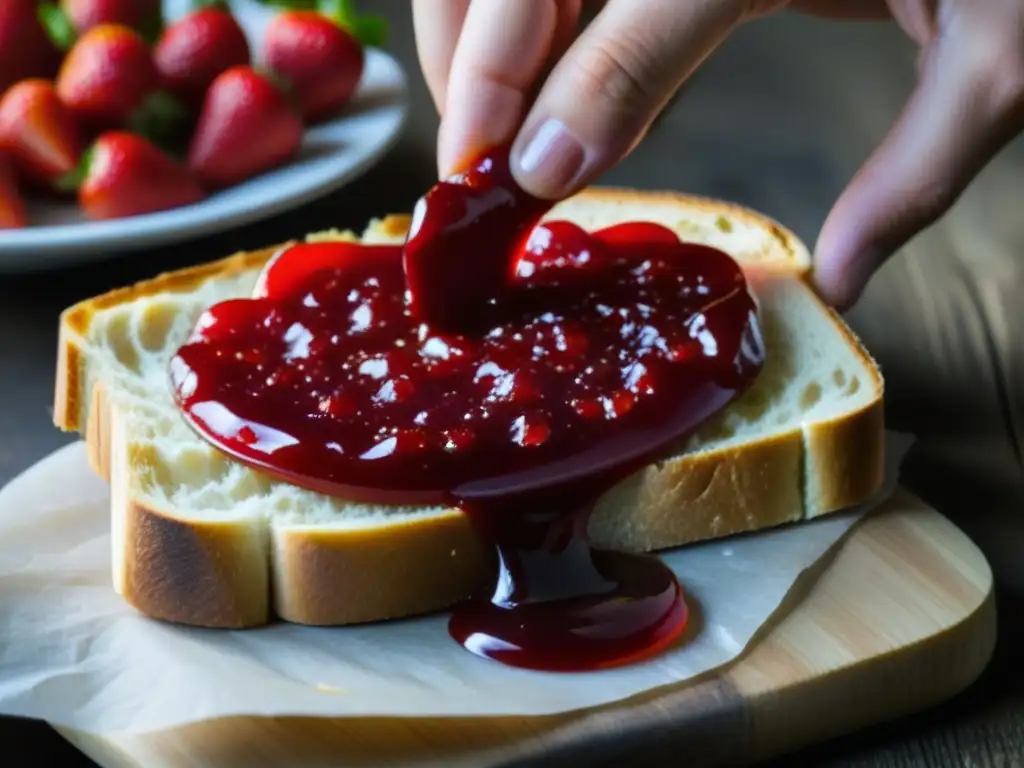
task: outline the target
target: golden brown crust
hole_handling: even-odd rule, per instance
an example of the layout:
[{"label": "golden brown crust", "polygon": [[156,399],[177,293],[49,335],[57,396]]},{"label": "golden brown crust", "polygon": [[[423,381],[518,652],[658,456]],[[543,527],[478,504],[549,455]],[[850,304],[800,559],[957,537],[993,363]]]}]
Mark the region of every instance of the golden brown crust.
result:
[{"label": "golden brown crust", "polygon": [[83,363],[74,333],[62,316],[59,328],[57,369],[53,416],[55,424],[60,428],[67,431],[80,431],[79,417],[82,409],[80,400],[82,387],[81,374]]},{"label": "golden brown crust", "polygon": [[109,483],[111,476],[111,465],[110,425],[105,386],[101,380],[95,384],[92,391],[91,403],[86,421],[85,439],[88,459],[91,467],[98,476]]},{"label": "golden brown crust", "polygon": [[[121,429],[100,385],[82,393],[89,376],[82,344],[96,311],[164,291],[190,291],[212,277],[227,277],[261,267],[280,245],[172,273],[80,303],[62,314],[54,419],[61,429],[85,431],[91,462],[98,473],[111,481],[115,548],[114,586],[135,608],[155,618],[192,625],[227,628],[258,626],[277,616],[296,623],[335,625],[405,616],[444,608],[486,584],[489,557],[464,514],[454,509],[363,529],[307,526],[275,527],[261,520],[213,522],[188,519],[174,510],[164,510],[138,493],[126,472],[142,460]],[[866,499],[880,484],[884,444],[880,378],[862,384],[879,388],[876,400],[858,413],[733,448],[694,454],[644,471],[601,501],[589,528],[596,543],[636,550],[659,549],[771,526],[838,509]],[[586,200],[672,203],[744,219],[769,230],[792,261],[787,271],[806,273],[807,251],[794,235],[765,217],[737,206],[673,193],[643,193],[630,190],[596,189],[584,193]],[[400,239],[409,228],[409,216],[390,216],[375,224],[374,234]],[[809,501],[804,497],[807,472],[818,478],[818,497]],[[833,315],[833,322],[856,345],[851,333]],[[874,363],[862,353],[866,367],[874,372]]]},{"label": "golden brown crust", "polygon": [[319,625],[336,625],[401,617],[442,609],[487,586],[488,556],[465,515],[456,509],[441,513],[386,526],[387,535],[381,536],[379,527],[343,531],[321,528],[283,528],[274,531],[274,593],[277,615],[290,622]]},{"label": "golden brown crust", "polygon": [[158,466],[153,446],[132,444],[129,426],[105,397],[99,397],[95,419],[106,424],[111,484],[111,529],[114,588],[131,605],[147,616],[176,623],[214,628],[242,628],[263,625],[270,619],[270,561],[267,525],[261,518],[220,521],[201,520],[162,510],[138,494],[129,468]]},{"label": "golden brown crust", "polygon": [[403,214],[392,214],[387,216],[378,223],[378,232],[384,236],[399,239],[403,238],[407,235],[412,219],[411,215]]},{"label": "golden brown crust", "polygon": [[127,602],[147,616],[177,623],[214,628],[243,628],[266,624],[270,616],[269,558],[265,533],[260,524],[214,523],[172,517],[130,498],[125,508],[124,577],[118,589]]},{"label": "golden brown crust", "polygon": [[879,399],[859,412],[808,427],[805,437],[807,463],[806,472],[818,479],[805,504],[805,517],[814,517],[858,504],[869,498],[880,489],[884,481],[885,435],[883,401]]},{"label": "golden brown crust", "polygon": [[863,370],[869,373],[870,381],[852,378],[845,383],[848,388],[866,387],[876,395],[871,402],[860,410],[834,419],[813,422],[805,428],[805,517],[814,517],[861,503],[876,493],[884,483],[885,461],[884,383],[878,364],[867,352],[861,342],[835,311],[826,305],[815,293],[813,299],[836,329],[856,352]]}]

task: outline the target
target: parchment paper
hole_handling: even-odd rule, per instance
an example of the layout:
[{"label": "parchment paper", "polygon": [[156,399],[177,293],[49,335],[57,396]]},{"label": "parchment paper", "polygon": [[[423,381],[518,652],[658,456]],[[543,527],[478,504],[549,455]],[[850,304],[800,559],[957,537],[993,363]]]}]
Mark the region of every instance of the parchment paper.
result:
[{"label": "parchment paper", "polygon": [[59,451],[0,490],[0,714],[30,717],[88,732],[146,732],[222,716],[458,716],[543,715],[600,705],[697,676],[735,659],[779,605],[800,574],[833,546],[863,514],[892,494],[900,462],[911,441],[903,436],[889,435],[886,486],[869,505],[834,516],[773,531],[670,551],[662,556],[679,577],[700,617],[696,635],[688,642],[646,663],[607,671],[567,675],[514,670],[473,656],[447,637],[445,615],[363,627],[313,628],[286,625],[236,632],[182,628],[148,620],[123,603],[111,588],[108,489],[88,468],[83,445],[78,442]]}]

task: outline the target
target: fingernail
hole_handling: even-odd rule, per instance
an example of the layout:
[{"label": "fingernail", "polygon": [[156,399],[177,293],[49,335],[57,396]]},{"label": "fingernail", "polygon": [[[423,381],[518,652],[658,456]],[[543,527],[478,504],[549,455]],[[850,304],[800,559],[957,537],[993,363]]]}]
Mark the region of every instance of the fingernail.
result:
[{"label": "fingernail", "polygon": [[513,170],[519,183],[529,192],[541,198],[556,199],[566,196],[572,189],[573,185],[581,175],[586,157],[586,152],[582,144],[559,119],[548,118],[534,129],[524,141],[517,141],[512,157]]}]

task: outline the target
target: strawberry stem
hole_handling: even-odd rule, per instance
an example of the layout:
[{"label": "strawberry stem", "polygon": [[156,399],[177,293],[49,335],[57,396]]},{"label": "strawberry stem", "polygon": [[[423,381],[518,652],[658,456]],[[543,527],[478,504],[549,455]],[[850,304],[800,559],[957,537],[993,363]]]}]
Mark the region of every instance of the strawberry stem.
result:
[{"label": "strawberry stem", "polygon": [[316,10],[319,6],[319,0],[258,0],[261,4],[284,11],[293,10]]},{"label": "strawberry stem", "polygon": [[364,46],[375,47],[381,47],[385,44],[388,33],[388,23],[384,17],[373,14],[362,14],[358,12],[354,0],[319,0],[318,10],[323,14],[351,32]]},{"label": "strawberry stem", "polygon": [[387,20],[382,16],[374,14],[363,14],[359,13],[353,0],[258,0],[264,5],[284,11],[315,10],[347,30],[362,44],[369,47],[381,47],[386,43],[389,27]]},{"label": "strawberry stem", "polygon": [[265,78],[282,93],[293,111],[297,115],[301,115],[301,111],[300,104],[296,95],[293,83],[284,76],[268,67],[257,66],[252,68],[255,73]]},{"label": "strawberry stem", "polygon": [[64,193],[76,193],[88,176],[92,165],[94,152],[94,147],[91,147],[85,151],[79,161],[78,165],[72,170],[58,177],[53,183],[55,190]]},{"label": "strawberry stem", "polygon": [[150,46],[154,45],[158,42],[164,31],[164,21],[160,5],[159,3],[154,12],[142,21],[137,31]]},{"label": "strawberry stem", "polygon": [[269,80],[275,87],[287,93],[293,91],[292,85],[288,79],[279,73],[268,67],[256,66],[252,68],[255,73]]},{"label": "strawberry stem", "polygon": [[191,0],[190,5],[191,11],[195,12],[212,8],[229,12],[231,12],[230,5],[224,0]]},{"label": "strawberry stem", "polygon": [[74,44],[77,39],[77,32],[66,13],[54,2],[40,2],[37,7],[37,17],[52,42],[62,51],[68,51]]},{"label": "strawberry stem", "polygon": [[162,147],[172,146],[191,116],[191,112],[177,99],[165,91],[158,91],[149,95],[142,104],[130,117],[127,127],[129,131],[145,138]]}]

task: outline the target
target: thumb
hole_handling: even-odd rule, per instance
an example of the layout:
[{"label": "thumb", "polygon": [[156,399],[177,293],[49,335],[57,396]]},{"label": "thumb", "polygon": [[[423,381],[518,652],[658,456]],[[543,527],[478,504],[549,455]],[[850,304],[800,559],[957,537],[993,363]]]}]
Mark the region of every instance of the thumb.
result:
[{"label": "thumb", "polygon": [[[1024,68],[1007,66],[1008,62],[1021,61],[1020,43],[1009,36],[988,34],[939,36],[922,62],[918,85],[891,131],[848,186],[825,221],[816,246],[815,281],[823,297],[839,309],[847,309],[857,300],[873,273],[899,248],[945,213],[985,165],[1021,130],[1024,101]],[[1006,46],[999,45],[999,38],[1008,39]]]},{"label": "thumb", "polygon": [[748,3],[737,0],[643,0],[610,0],[557,64],[533,104],[512,148],[512,169],[518,183],[531,194],[546,199],[561,199],[589,182],[632,149],[685,78],[721,42],[742,17]]}]

